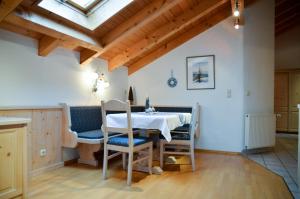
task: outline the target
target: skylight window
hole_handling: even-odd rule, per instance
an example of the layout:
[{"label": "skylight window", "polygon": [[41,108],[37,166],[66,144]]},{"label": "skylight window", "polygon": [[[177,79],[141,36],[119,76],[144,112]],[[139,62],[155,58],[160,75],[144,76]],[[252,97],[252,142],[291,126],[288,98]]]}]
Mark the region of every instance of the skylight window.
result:
[{"label": "skylight window", "polygon": [[38,4],[38,6],[49,11],[86,28],[93,31],[111,17],[116,14],[122,9],[132,2],[134,0],[41,0]]}]

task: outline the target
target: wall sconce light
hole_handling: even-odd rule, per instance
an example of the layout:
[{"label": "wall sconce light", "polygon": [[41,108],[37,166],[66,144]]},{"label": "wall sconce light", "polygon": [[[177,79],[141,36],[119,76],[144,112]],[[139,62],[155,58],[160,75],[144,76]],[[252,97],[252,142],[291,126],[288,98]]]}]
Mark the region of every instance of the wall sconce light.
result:
[{"label": "wall sconce light", "polygon": [[92,89],[92,92],[97,92],[99,90],[103,91],[105,88],[109,87],[109,82],[106,81],[104,77],[104,76],[103,72],[100,76],[97,74],[98,77],[96,79]]}]

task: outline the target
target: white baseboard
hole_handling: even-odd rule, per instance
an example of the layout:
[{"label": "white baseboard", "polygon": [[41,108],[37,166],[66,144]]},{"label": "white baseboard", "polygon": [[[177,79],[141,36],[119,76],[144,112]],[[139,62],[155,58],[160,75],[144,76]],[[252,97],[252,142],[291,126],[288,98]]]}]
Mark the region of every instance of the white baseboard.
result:
[{"label": "white baseboard", "polygon": [[55,169],[60,168],[64,166],[64,162],[61,162],[57,163],[44,167],[34,170],[29,172],[29,176],[31,177],[36,176],[45,172],[50,171]]}]

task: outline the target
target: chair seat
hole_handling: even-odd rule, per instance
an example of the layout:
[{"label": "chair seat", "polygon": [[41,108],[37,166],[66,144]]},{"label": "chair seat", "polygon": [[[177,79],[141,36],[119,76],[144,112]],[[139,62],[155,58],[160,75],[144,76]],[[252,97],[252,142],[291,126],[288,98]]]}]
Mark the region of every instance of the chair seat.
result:
[{"label": "chair seat", "polygon": [[[127,135],[123,135],[125,136],[119,136],[110,138],[107,143],[107,144],[111,145],[115,145],[128,147],[129,145],[129,140]],[[148,138],[139,136],[135,136],[133,139],[134,145],[135,146],[147,143],[148,142],[152,142],[152,140]]]},{"label": "chair seat", "polygon": [[[172,140],[190,140],[190,136],[189,133],[171,133]],[[165,139],[163,135],[160,135],[160,139]]]},{"label": "chair seat", "polygon": [[[103,139],[104,137],[103,132],[99,129],[97,130],[87,131],[79,133],[78,134],[78,138],[91,139]],[[109,133],[109,136],[120,134],[121,133]]]},{"label": "chair seat", "polygon": [[182,126],[178,127],[171,131],[185,132],[189,132],[190,124],[185,124]]}]

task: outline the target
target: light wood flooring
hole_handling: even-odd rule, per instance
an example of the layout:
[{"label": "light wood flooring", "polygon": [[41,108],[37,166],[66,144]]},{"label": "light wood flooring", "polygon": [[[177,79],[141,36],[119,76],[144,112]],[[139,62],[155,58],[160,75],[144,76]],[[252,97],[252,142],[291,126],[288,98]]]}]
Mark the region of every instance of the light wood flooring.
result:
[{"label": "light wood flooring", "polygon": [[57,199],[94,199],[99,199],[103,198],[114,199],[141,198],[158,199],[162,198],[183,199],[197,198],[198,199],[227,199],[225,198],[236,199],[250,198],[259,199],[276,198],[288,199],[292,197],[283,179],[279,176],[266,169],[253,161],[238,155],[219,154],[208,152],[198,152],[196,155],[196,171],[192,172],[187,158],[181,158],[177,160],[182,165],[167,165],[163,175],[149,175],[138,172],[133,172],[133,184],[130,188],[126,184],[126,172],[122,170],[121,161],[115,161],[109,165],[109,178],[105,182],[101,178],[101,169],[94,168],[77,164],[65,167],[33,177],[30,182],[30,189],[29,198],[34,199],[42,199],[46,198]]}]

